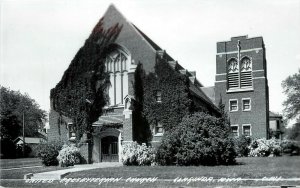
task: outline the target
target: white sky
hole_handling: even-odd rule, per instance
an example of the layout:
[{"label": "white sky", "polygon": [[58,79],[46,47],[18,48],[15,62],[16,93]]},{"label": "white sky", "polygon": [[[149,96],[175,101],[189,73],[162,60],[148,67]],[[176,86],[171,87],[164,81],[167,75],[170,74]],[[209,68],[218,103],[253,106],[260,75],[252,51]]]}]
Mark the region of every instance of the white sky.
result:
[{"label": "white sky", "polygon": [[185,68],[191,71],[196,70],[198,80],[206,86],[214,86],[215,72],[216,42],[228,40],[233,36],[247,35],[250,37],[263,36],[267,52],[268,74],[270,97],[270,110],[277,112],[282,112],[282,103],[286,96],[282,92],[281,83],[287,76],[296,73],[300,65],[300,0],[225,0],[190,0],[178,1],[164,0],[156,1],[136,0],[126,1],[58,0],[0,0],[1,9],[0,20],[0,85],[28,94],[37,101],[44,110],[50,110],[49,94],[52,88],[58,83],[74,56],[87,38],[95,25],[104,14],[110,3],[114,4],[126,18],[136,25],[163,49],[164,49]]}]

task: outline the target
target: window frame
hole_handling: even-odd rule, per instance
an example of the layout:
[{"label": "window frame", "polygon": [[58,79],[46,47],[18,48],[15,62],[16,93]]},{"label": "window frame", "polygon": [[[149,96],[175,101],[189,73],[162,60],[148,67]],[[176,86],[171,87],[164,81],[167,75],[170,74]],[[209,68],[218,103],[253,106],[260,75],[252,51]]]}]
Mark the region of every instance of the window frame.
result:
[{"label": "window frame", "polygon": [[69,141],[73,141],[76,140],[76,133],[73,126],[75,125],[72,123],[68,123],[68,137]]},{"label": "window frame", "polygon": [[[155,101],[159,103],[163,102],[162,101],[162,91],[160,90],[155,90],[155,95],[154,93],[155,97]],[[157,94],[160,93],[160,95]],[[160,100],[157,99],[160,98]]]},{"label": "window frame", "polygon": [[[156,136],[163,136],[165,131],[162,124],[158,122],[157,121],[153,129],[153,135]],[[163,131],[161,132],[157,132],[158,125],[161,125],[158,127],[161,127]]]},{"label": "window frame", "polygon": [[[229,112],[237,112],[239,109],[238,104],[238,99],[229,99]],[[237,109],[235,110],[231,110],[231,103],[232,101],[236,101],[237,103],[236,105]]]},{"label": "window frame", "polygon": [[[244,135],[247,137],[248,137],[252,136],[252,128],[251,124],[242,124],[242,135]],[[246,135],[244,133],[244,129],[245,131],[244,127],[249,127],[250,129],[249,130],[250,134],[248,135]]]},{"label": "window frame", "polygon": [[[253,87],[253,65],[252,58],[251,58],[248,56],[243,56],[240,60],[239,69],[240,67],[239,71],[240,71],[239,83],[240,89],[254,88]],[[241,74],[246,72],[250,72],[251,76],[251,86],[242,86],[242,78],[243,74]],[[248,59],[250,63],[250,69],[252,70],[246,71],[242,71],[242,67],[245,59]]]},{"label": "window frame", "polygon": [[[231,127],[231,134],[235,137],[239,137],[239,125],[237,124],[229,126]],[[233,135],[232,128],[233,127],[237,127],[237,135]]]},{"label": "window frame", "polygon": [[[240,88],[240,64],[238,60],[239,59],[237,59],[233,57],[231,58],[227,61],[226,69],[227,77],[227,90],[235,90]],[[235,72],[237,75],[237,85],[238,83],[237,87],[229,87],[229,76],[234,74]],[[233,63],[233,61],[237,63],[237,70],[238,71],[229,73],[229,70],[228,70],[230,66],[229,65],[232,61]]]},{"label": "window frame", "polygon": [[[252,103],[251,98],[242,98],[242,111],[251,111],[252,107],[251,101]],[[249,109],[244,109],[244,101],[247,101],[245,100],[249,100]]]}]

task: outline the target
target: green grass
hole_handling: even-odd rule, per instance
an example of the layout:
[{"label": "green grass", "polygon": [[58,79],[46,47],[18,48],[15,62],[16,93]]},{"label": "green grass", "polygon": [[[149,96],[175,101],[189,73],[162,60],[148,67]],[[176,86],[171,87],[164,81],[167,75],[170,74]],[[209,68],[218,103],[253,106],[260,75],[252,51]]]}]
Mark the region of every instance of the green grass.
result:
[{"label": "green grass", "polygon": [[[273,177],[275,176],[285,178],[300,178],[300,156],[282,156],[284,157],[264,158],[238,158],[237,160],[239,164],[231,166],[192,166],[188,167],[184,166],[183,167],[177,166],[145,166],[141,167],[137,166],[125,166],[121,167],[97,169],[72,173],[65,177],[68,178],[107,178],[111,177],[118,178],[122,177],[121,182],[111,183],[102,183],[100,187],[208,187],[214,187],[219,186],[228,187],[251,186],[263,186],[296,185],[300,185],[300,182],[276,181],[251,181],[253,180],[234,182],[219,182],[215,179],[223,178],[254,178]],[[66,185],[58,181],[55,181],[51,183],[44,183],[28,184],[21,180],[19,181],[13,181],[7,180],[0,183],[2,184],[0,185],[14,187],[70,187],[74,188],[79,187],[99,187],[98,183],[69,183]],[[173,180],[178,177],[184,178],[199,177],[212,177],[216,180],[214,182],[193,182],[189,184],[186,182],[175,183]],[[126,182],[126,179],[131,177],[134,178],[141,178],[158,177],[157,181],[153,183],[138,183]]]}]

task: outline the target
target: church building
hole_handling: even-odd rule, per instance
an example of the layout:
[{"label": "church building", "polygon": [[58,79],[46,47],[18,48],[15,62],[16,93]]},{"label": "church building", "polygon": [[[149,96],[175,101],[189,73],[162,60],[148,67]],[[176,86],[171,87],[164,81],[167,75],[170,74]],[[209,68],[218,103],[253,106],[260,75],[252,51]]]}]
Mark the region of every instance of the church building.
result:
[{"label": "church building", "polygon": [[[196,79],[196,72],[186,70],[168,54],[155,43],[138,28],[127,20],[112,4],[108,9],[103,17],[100,21],[107,30],[116,25],[121,26],[121,30],[113,44],[110,45],[110,50],[105,56],[105,71],[109,74],[110,86],[107,91],[109,96],[109,102],[104,108],[103,113],[93,125],[93,144],[92,153],[89,152],[87,144],[81,143],[80,145],[81,152],[86,158],[91,157],[93,162],[114,161],[121,161],[120,154],[123,144],[134,141],[133,128],[133,112],[131,107],[134,100],[134,85],[135,81],[134,74],[137,68],[138,63],[141,63],[146,74],[154,71],[155,65],[159,60],[163,60],[172,68],[171,70],[185,76],[189,82],[189,92],[194,102],[193,104],[199,109],[213,115],[220,115],[220,111],[216,106],[204,93],[200,88],[204,86]],[[54,106],[51,101],[51,108],[49,118],[49,122],[50,128],[48,132],[48,141],[55,141],[59,140],[65,142],[70,142],[74,141],[76,136],[73,127],[73,123],[70,118],[56,112]],[[151,126],[152,138],[150,144],[154,146],[158,146],[164,133],[163,125],[158,123]],[[163,98],[167,96],[159,90],[153,96],[157,103],[162,103]]]},{"label": "church building", "polygon": [[[89,150],[87,144],[81,142],[80,149],[82,154],[87,158],[92,158],[92,162],[117,161],[121,161],[120,157],[123,144],[134,141],[133,120],[133,111],[131,107],[135,100],[134,95],[134,87],[135,79],[134,74],[137,68],[138,63],[141,63],[146,74],[154,72],[155,66],[159,59],[164,59],[174,71],[185,76],[189,82],[189,92],[196,107],[202,111],[209,113],[215,116],[220,116],[220,111],[217,106],[220,102],[225,104],[225,109],[229,116],[232,128],[232,133],[236,136],[243,135],[257,137],[264,137],[268,138],[269,120],[269,105],[267,71],[264,43],[262,37],[250,38],[246,36],[234,37],[229,41],[217,43],[216,68],[216,75],[215,86],[211,87],[204,87],[199,80],[197,80],[195,71],[189,71],[185,69],[138,28],[130,22],[111,4],[101,20],[103,24],[104,28],[108,30],[117,24],[121,26],[121,30],[105,57],[105,70],[109,75],[110,82],[111,84],[107,91],[109,96],[109,102],[103,109],[103,113],[93,125],[93,142],[92,151]],[[49,118],[49,122],[50,128],[48,132],[48,141],[55,141],[59,140],[67,143],[74,141],[76,135],[73,128],[73,123],[70,118],[57,113],[51,101],[51,108]],[[154,146],[158,146],[164,133],[164,129],[162,125],[158,123],[151,126],[152,139],[149,143]],[[152,95],[157,103],[161,103],[165,93],[158,91]]]}]

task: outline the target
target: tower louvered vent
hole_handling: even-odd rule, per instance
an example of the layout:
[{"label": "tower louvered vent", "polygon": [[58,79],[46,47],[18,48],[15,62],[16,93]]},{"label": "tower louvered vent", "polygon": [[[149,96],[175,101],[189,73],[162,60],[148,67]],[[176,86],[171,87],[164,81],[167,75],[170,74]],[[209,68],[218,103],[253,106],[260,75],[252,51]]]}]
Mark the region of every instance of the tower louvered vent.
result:
[{"label": "tower louvered vent", "polygon": [[241,88],[250,87],[252,87],[252,68],[250,59],[246,57],[247,58],[243,58],[241,62],[241,79],[240,77],[241,81],[240,82]]},{"label": "tower louvered vent", "polygon": [[237,88],[239,87],[239,71],[238,64],[236,59],[233,59],[228,62],[228,72],[227,76],[228,82],[228,89]]}]

